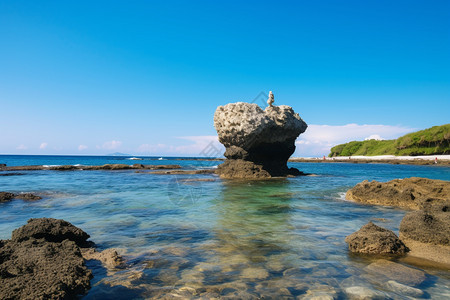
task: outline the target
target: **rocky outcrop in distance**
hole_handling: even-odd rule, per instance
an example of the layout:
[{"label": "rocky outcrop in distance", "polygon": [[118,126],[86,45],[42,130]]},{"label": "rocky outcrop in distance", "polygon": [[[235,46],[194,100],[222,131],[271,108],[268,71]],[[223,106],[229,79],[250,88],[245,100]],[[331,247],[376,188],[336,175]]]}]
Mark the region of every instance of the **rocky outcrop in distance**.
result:
[{"label": "rocky outcrop in distance", "polygon": [[83,170],[120,170],[143,169],[150,170],[173,169],[179,169],[182,167],[179,165],[153,165],[135,164],[131,165],[125,164],[107,164],[103,165],[96,165],[92,166],[86,165],[70,165],[48,166],[42,165],[20,166],[9,166],[0,167],[0,171],[21,171],[44,170],[64,171]]},{"label": "rocky outcrop in distance", "polygon": [[42,199],[43,198],[39,196],[32,193],[18,193],[4,192],[0,192],[0,203],[5,202],[11,201],[13,199],[20,199],[30,201],[34,201]]},{"label": "rocky outcrop in distance", "polygon": [[275,106],[269,106],[263,110],[256,104],[237,102],[218,107],[214,115],[214,125],[217,131],[219,140],[226,148],[224,155],[227,159],[223,164],[219,165],[217,172],[222,178],[266,178],[302,174],[296,169],[286,167],[289,157],[295,152],[295,139],[306,130],[307,125],[291,107],[285,105]]}]

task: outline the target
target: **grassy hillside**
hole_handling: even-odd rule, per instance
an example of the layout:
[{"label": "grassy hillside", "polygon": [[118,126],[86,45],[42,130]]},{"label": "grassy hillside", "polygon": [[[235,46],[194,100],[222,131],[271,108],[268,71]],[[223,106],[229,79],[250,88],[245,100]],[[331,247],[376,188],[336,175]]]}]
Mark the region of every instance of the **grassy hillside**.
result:
[{"label": "grassy hillside", "polygon": [[450,154],[450,124],[446,124],[441,126],[437,126],[405,135],[395,140],[388,140],[378,141],[374,140],[360,141],[354,141],[344,144],[338,145],[332,148],[329,157],[340,156],[346,156],[363,155],[367,156],[384,155],[409,155],[413,156],[422,155]]}]

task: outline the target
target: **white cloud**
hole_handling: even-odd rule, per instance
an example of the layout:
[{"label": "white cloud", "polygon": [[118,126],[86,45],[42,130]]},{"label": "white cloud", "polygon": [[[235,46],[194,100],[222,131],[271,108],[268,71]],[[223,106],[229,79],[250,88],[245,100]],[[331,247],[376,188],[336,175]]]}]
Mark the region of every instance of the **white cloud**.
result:
[{"label": "white cloud", "polygon": [[48,144],[49,143],[44,142],[40,144],[39,149],[43,149],[47,148]]},{"label": "white cloud", "polygon": [[183,137],[177,137],[179,144],[179,140],[183,140],[189,142],[186,144],[176,145],[156,144],[143,144],[137,148],[137,152],[153,155],[173,155],[205,157],[216,157],[221,156],[224,152],[224,148],[218,141],[218,136],[185,136]]},{"label": "white cloud", "polygon": [[23,144],[20,145],[15,148],[18,150],[25,150],[28,148]]},{"label": "white cloud", "polygon": [[148,144],[143,144],[139,146],[137,150],[138,152],[143,153],[155,154],[159,155],[171,148],[171,146],[168,146],[164,144],[158,144],[154,145]]},{"label": "white cloud", "polygon": [[221,156],[224,152],[224,148],[222,144],[218,140],[218,136],[215,135],[211,136],[191,136],[179,137],[179,139],[187,140],[193,142],[193,144],[179,146],[175,147],[175,151],[179,153],[197,156],[202,157],[216,157]]},{"label": "white cloud", "polygon": [[97,146],[97,148],[100,148],[108,150],[113,150],[119,148],[122,144],[122,142],[120,141],[113,140],[111,141],[106,142],[100,147]]},{"label": "white cloud", "polygon": [[394,139],[407,133],[414,131],[416,129],[406,127],[386,125],[368,125],[349,124],[340,126],[324,125],[308,125],[306,132],[299,136],[296,143],[297,147],[295,156],[317,156],[328,155],[331,148],[336,145],[356,140],[363,140],[368,137],[380,137],[382,136],[387,139]]},{"label": "white cloud", "polygon": [[82,151],[87,149],[89,147],[85,145],[79,145],[78,148],[79,151]]},{"label": "white cloud", "polygon": [[365,138],[364,140],[383,140],[385,139],[380,136],[381,135],[376,134],[372,134],[374,135],[370,135],[370,136]]}]

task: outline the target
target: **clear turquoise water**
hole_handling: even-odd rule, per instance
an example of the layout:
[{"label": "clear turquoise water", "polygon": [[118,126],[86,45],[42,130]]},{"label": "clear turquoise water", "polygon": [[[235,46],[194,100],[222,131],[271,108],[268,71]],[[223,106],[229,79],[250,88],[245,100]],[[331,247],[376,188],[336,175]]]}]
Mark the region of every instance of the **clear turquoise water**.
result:
[{"label": "clear turquoise water", "polygon": [[[44,199],[34,202],[18,200],[1,204],[0,239],[8,239],[12,230],[25,224],[29,218],[48,217],[65,219],[89,233],[100,249],[115,247],[127,258],[127,267],[121,270],[109,271],[91,263],[95,276],[90,290],[85,299],[127,299],[156,298],[188,291],[195,293],[216,292],[223,296],[234,295],[273,298],[293,298],[307,294],[308,290],[333,288],[338,298],[345,299],[344,289],[350,285],[367,286],[395,299],[404,299],[402,295],[385,288],[385,279],[374,276],[365,268],[373,259],[348,254],[344,238],[371,220],[379,225],[397,232],[401,220],[406,212],[394,208],[356,204],[342,199],[346,190],[364,179],[384,181],[414,176],[450,180],[450,167],[376,164],[340,164],[291,163],[290,165],[318,176],[281,179],[255,182],[221,180],[213,175],[156,175],[137,173],[133,171],[28,171],[19,176],[0,176],[0,191],[32,192],[44,195]],[[220,162],[177,160],[155,160],[133,161],[115,157],[90,157],[0,156],[0,163],[11,165],[101,164],[110,163],[178,164],[191,168],[212,167]],[[450,296],[450,270],[414,265],[427,273],[427,280],[418,287],[425,292],[423,298],[444,299]]]}]

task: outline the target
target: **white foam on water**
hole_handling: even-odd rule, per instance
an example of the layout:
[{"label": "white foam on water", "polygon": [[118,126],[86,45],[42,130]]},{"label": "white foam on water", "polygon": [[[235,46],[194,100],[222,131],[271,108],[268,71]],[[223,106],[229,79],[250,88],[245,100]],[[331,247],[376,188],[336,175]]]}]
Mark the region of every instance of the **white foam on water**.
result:
[{"label": "white foam on water", "polygon": [[340,192],[339,194],[338,192],[338,196],[337,199],[343,201],[350,201],[346,199],[346,192]]}]

